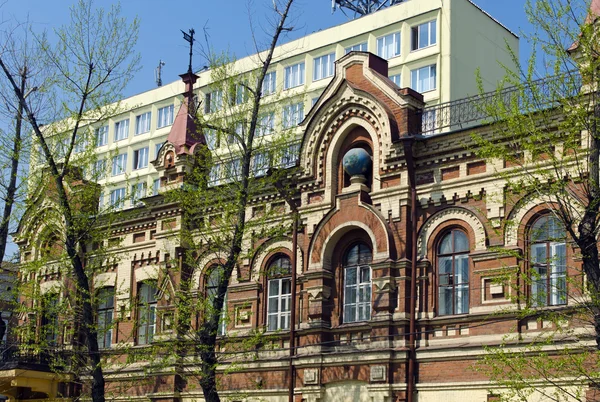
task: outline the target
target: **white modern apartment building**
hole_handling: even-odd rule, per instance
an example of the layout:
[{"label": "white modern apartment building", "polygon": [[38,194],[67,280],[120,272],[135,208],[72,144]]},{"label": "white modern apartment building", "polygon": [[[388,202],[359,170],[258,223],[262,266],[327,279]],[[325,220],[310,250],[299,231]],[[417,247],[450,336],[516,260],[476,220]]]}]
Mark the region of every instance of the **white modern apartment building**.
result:
[{"label": "white modern apartment building", "polygon": [[[277,47],[271,69],[265,80],[263,91],[266,95],[277,93],[278,102],[287,99],[289,104],[267,120],[273,128],[296,126],[312,106],[333,77],[335,60],[351,51],[368,51],[388,60],[389,69],[388,77],[399,87],[410,87],[423,94],[427,106],[453,101],[477,93],[475,74],[478,68],[483,78],[485,89],[492,90],[504,75],[502,65],[511,65],[512,61],[507,45],[518,55],[518,37],[470,0],[413,0],[404,2],[369,15],[303,37]],[[107,164],[108,175],[103,181],[105,189],[101,202],[122,205],[126,208],[136,203],[135,198],[158,192],[158,174],[151,164],[168,135],[182,98],[184,82],[176,81],[123,100],[124,112],[109,119],[100,126],[91,128],[96,132],[98,156]],[[220,95],[210,91],[211,70],[197,72],[199,78],[194,87],[208,119]],[[236,61],[233,67],[240,75],[257,67],[257,54]],[[218,153],[228,151],[209,139],[209,145]]]}]

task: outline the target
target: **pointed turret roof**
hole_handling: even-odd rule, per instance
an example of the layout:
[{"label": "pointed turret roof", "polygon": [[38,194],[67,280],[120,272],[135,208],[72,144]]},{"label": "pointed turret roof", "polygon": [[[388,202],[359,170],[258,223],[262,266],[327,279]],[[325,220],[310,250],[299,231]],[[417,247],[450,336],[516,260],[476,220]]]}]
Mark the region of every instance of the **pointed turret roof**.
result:
[{"label": "pointed turret roof", "polygon": [[205,139],[202,133],[198,132],[195,120],[193,86],[199,77],[189,70],[187,73],[180,75],[186,86],[185,92],[183,94],[184,97],[167,139],[167,141],[173,145],[177,154],[192,154],[196,145],[200,143],[205,145]]},{"label": "pointed turret roof", "polygon": [[[592,0],[590,4],[589,10],[585,21],[585,25],[595,23],[600,16],[600,0]],[[579,46],[579,41],[575,41],[567,50],[568,52],[572,52],[576,50]],[[581,33],[578,35],[581,36]]]}]

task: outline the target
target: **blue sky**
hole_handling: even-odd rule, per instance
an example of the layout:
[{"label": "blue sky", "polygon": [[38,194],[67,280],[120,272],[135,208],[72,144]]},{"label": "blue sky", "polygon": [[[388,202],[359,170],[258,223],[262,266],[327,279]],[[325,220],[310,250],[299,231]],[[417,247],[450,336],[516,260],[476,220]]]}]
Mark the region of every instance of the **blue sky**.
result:
[{"label": "blue sky", "polygon": [[[180,0],[171,2],[163,0],[122,0],[121,4],[125,16],[132,18],[136,16],[140,19],[140,32],[137,48],[141,55],[141,69],[124,94],[128,96],[151,89],[155,86],[154,71],[160,59],[166,63],[163,69],[163,83],[179,80],[178,74],[185,72],[188,64],[188,49],[180,31],[194,28],[199,35],[206,25],[212,46],[217,50],[227,50],[239,57],[254,53],[250,20],[254,26],[259,40],[266,41],[265,29],[269,27],[266,17],[272,0],[232,0],[226,1],[202,0]],[[6,0],[0,8],[3,21],[15,19],[23,21],[28,17],[36,29],[46,29],[50,31],[55,27],[68,23],[70,0]],[[297,29],[284,39],[289,40],[345,22],[349,19],[339,10],[332,14],[330,0],[298,0],[292,14],[292,25]],[[474,0],[479,6],[514,32],[529,31],[530,27],[523,10],[525,0]],[[205,64],[199,55],[195,55],[194,68],[200,68]],[[526,57],[529,53],[526,43],[521,42],[521,53]],[[106,0],[96,0],[97,5],[108,5],[113,2]]]},{"label": "blue sky", "polygon": [[[180,0],[171,2],[163,0],[122,0],[123,15],[129,18],[139,17],[140,21],[140,32],[136,49],[141,55],[141,69],[125,90],[124,96],[129,96],[155,88],[154,71],[160,59],[166,63],[163,69],[163,82],[168,83],[179,79],[178,75],[186,71],[188,63],[188,45],[182,38],[181,29],[186,30],[193,27],[200,36],[205,26],[209,34],[212,47],[219,51],[227,51],[239,58],[255,52],[252,36],[251,23],[260,43],[267,43],[269,28],[268,19],[271,0],[231,0],[227,2],[210,0]],[[5,0],[0,7],[1,21],[31,21],[35,30],[48,30],[52,38],[52,29],[69,23],[69,6],[76,0]],[[292,13],[291,24],[296,30],[282,39],[286,41],[348,21],[348,17],[339,10],[332,14],[330,0],[298,0]],[[525,0],[476,0],[474,2],[516,34],[532,30],[523,11]],[[522,40],[520,46],[522,60],[526,60],[530,53],[529,45]],[[193,67],[198,70],[205,64],[200,55],[195,54]],[[108,6],[113,2],[108,0],[96,0],[97,5]],[[11,243],[7,256],[15,252],[17,248]]]}]

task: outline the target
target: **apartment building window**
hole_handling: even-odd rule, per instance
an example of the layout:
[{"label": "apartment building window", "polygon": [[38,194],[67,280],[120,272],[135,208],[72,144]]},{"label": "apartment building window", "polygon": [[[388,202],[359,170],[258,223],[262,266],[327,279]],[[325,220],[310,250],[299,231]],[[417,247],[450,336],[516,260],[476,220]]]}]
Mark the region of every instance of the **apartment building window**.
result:
[{"label": "apartment building window", "polygon": [[108,125],[106,125],[95,129],[95,143],[97,147],[107,145],[108,141]]},{"label": "apartment building window", "polygon": [[134,158],[133,163],[133,169],[135,170],[145,168],[148,166],[148,147],[144,147],[136,150],[134,150],[133,155]]},{"label": "apartment building window", "polygon": [[356,322],[370,320],[371,316],[371,269],[370,265],[372,258],[371,250],[363,243],[357,243],[347,252],[343,262],[344,280],[344,288],[343,323]]},{"label": "apartment building window", "polygon": [[301,62],[285,68],[284,75],[284,89],[288,89],[302,85],[305,83],[305,63]]},{"label": "apartment building window", "polygon": [[216,130],[212,129],[205,129],[204,132],[206,143],[210,151],[211,150],[215,150],[219,146],[218,135]]},{"label": "apartment building window", "polygon": [[249,92],[248,92],[246,83],[239,83],[235,85],[235,105],[239,105],[245,103],[248,99]]},{"label": "apartment building window", "polygon": [[156,311],[157,302],[156,297],[157,290],[155,281],[151,281],[149,282],[141,283],[138,288],[137,321],[137,345],[144,345],[152,343],[155,331]]},{"label": "apartment building window", "polygon": [[123,153],[116,156],[112,158],[112,176],[114,176],[125,173],[127,164],[127,153]]},{"label": "apartment building window", "polygon": [[136,116],[136,120],[135,135],[146,133],[150,131],[151,116],[151,112],[147,112],[140,115]]},{"label": "apartment building window", "polygon": [[335,53],[331,53],[314,59],[313,80],[314,81],[320,80],[328,77],[333,76],[334,72]]},{"label": "apartment building window", "polygon": [[267,171],[269,167],[269,160],[268,153],[264,151],[254,153],[252,161],[252,173],[254,177],[258,177],[266,175]]},{"label": "apartment building window", "polygon": [[401,82],[401,74],[397,74],[389,77],[389,79],[393,82],[398,86],[400,86]]},{"label": "apartment building window", "polygon": [[205,99],[204,111],[206,114],[213,113],[219,110],[223,107],[223,94],[221,90],[216,90],[206,94]]},{"label": "apartment building window", "polygon": [[289,128],[297,126],[304,118],[304,102],[299,102],[294,104],[284,106],[282,113],[282,122],[283,128]]},{"label": "apartment building window", "polygon": [[359,51],[366,52],[368,47],[367,42],[364,42],[345,48],[345,54],[347,54],[353,51]]},{"label": "apartment building window", "polygon": [[127,139],[128,138],[129,130],[129,119],[125,119],[115,123],[115,127],[114,140],[115,142]]},{"label": "apartment building window", "polygon": [[92,179],[94,179],[99,180],[103,178],[106,173],[106,160],[104,159],[101,159],[94,161],[92,168]]},{"label": "apartment building window", "polygon": [[531,277],[531,291],[532,305],[537,306],[558,305],[567,304],[566,289],[567,280],[566,275],[566,234],[564,226],[554,215],[544,215],[536,220],[531,228],[529,237],[530,243]]},{"label": "apartment building window", "polygon": [[211,168],[209,173],[208,184],[211,186],[215,186],[221,184],[220,177],[221,176],[222,164],[218,163],[219,164],[214,164]]},{"label": "apartment building window", "polygon": [[224,177],[222,182],[228,183],[230,182],[239,181],[241,177],[241,161],[238,157],[229,161],[224,164]]},{"label": "apartment building window", "polygon": [[275,93],[276,91],[276,71],[271,71],[265,75],[262,86],[262,95],[270,95]]},{"label": "apartment building window", "polygon": [[[213,305],[215,297],[218,295],[218,289],[221,283],[224,279],[223,267],[219,265],[210,266],[206,279],[205,292],[207,304],[207,308],[209,313],[213,311]],[[226,326],[227,310],[226,306],[227,300],[227,293],[224,297],[223,307],[221,312],[217,334],[220,336],[224,335],[226,331]]]},{"label": "apartment building window", "polygon": [[110,348],[112,344],[114,301],[115,292],[114,291],[114,287],[103,287],[98,291],[97,298],[97,315],[98,347],[102,349]]},{"label": "apartment building window", "polygon": [[137,205],[140,199],[146,196],[146,184],[147,183],[143,182],[141,183],[137,183],[131,186],[131,205],[133,206]]},{"label": "apartment building window", "polygon": [[273,260],[269,265],[267,270],[268,280],[267,324],[268,331],[284,330],[288,330],[290,326],[291,282],[291,263],[289,257],[279,254]]},{"label": "apartment building window", "polygon": [[160,128],[171,125],[173,124],[174,116],[174,105],[170,105],[158,109],[157,129],[158,128]]},{"label": "apartment building window", "polygon": [[377,38],[377,55],[385,59],[389,59],[400,55],[400,33],[396,32],[388,35]]},{"label": "apartment building window", "polygon": [[42,296],[42,306],[41,329],[43,335],[43,339],[47,342],[48,345],[56,345],[58,341],[59,325],[59,295],[56,293],[48,293]]},{"label": "apartment building window", "polygon": [[469,310],[469,244],[467,236],[462,230],[454,229],[445,234],[440,241],[438,248],[437,264],[438,270],[438,302],[439,306],[438,311],[439,315],[466,314]]},{"label": "apartment building window", "polygon": [[411,50],[416,50],[430,46],[436,44],[436,19],[428,22],[411,28]]},{"label": "apartment building window", "polygon": [[123,188],[118,188],[111,191],[110,194],[110,206],[116,209],[118,209],[123,208],[126,195],[126,191],[125,187],[121,187]]},{"label": "apartment building window", "polygon": [[270,112],[259,116],[258,125],[256,132],[256,137],[261,137],[272,134],[274,130],[274,126],[275,114],[274,112]]},{"label": "apartment building window", "polygon": [[165,143],[159,143],[155,144],[155,159],[157,159],[159,154],[160,150],[164,144]]},{"label": "apartment building window", "polygon": [[160,186],[160,179],[154,179],[153,184],[153,195],[158,195]]},{"label": "apartment building window", "polygon": [[300,144],[292,144],[285,148],[282,154],[280,165],[283,168],[289,168],[295,166],[299,155]]},{"label": "apartment building window", "polygon": [[435,64],[412,70],[411,73],[411,88],[418,92],[422,93],[436,89],[436,66]]}]

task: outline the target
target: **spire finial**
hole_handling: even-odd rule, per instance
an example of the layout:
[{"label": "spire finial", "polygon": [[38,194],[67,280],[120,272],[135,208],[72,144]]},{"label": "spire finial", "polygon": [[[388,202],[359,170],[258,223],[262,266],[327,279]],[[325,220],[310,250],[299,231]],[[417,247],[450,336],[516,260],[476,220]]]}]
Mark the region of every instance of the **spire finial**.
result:
[{"label": "spire finial", "polygon": [[193,28],[191,28],[187,33],[182,30],[180,31],[183,33],[183,37],[185,41],[187,41],[190,45],[189,58],[189,62],[188,73],[192,73],[192,58],[193,50],[194,36],[195,32]]}]

